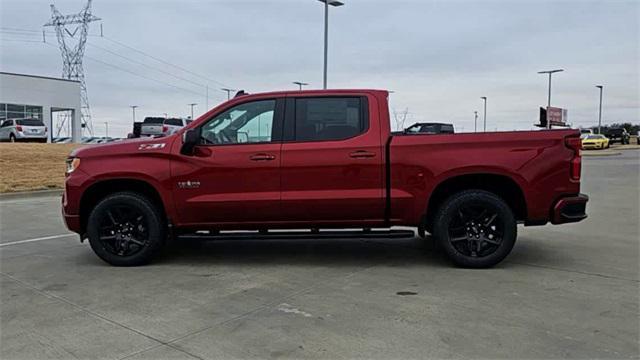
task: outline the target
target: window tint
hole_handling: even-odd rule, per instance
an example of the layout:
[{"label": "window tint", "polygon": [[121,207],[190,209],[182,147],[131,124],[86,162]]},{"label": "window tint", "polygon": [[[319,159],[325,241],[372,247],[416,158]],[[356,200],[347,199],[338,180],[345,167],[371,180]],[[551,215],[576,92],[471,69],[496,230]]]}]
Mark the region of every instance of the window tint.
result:
[{"label": "window tint", "polygon": [[361,99],[356,97],[342,98],[335,98],[304,98],[296,99],[295,108],[295,139],[299,141],[322,140],[338,140],[350,138],[365,131],[367,121],[363,115],[361,103]]},{"label": "window tint", "polygon": [[17,125],[30,126],[44,126],[44,124],[42,121],[35,119],[25,119],[21,120],[16,120]]},{"label": "window tint", "polygon": [[182,119],[170,118],[165,120],[164,119],[164,124],[168,125],[179,126],[183,126]]},{"label": "window tint", "polygon": [[146,124],[160,124],[164,123],[165,119],[166,118],[160,117],[148,117],[144,119],[143,123]]},{"label": "window tint", "polygon": [[270,142],[272,138],[272,134],[276,101],[274,100],[261,100],[238,105],[220,114],[207,122],[201,129],[201,143],[206,144],[228,144],[247,143]]}]

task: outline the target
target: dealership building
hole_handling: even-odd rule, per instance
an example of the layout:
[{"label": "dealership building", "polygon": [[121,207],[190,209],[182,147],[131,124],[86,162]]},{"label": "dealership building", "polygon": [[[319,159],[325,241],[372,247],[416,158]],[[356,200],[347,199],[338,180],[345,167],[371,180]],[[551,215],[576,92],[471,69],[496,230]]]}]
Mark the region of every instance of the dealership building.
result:
[{"label": "dealership building", "polygon": [[15,119],[36,118],[42,120],[48,129],[49,143],[52,136],[56,136],[53,121],[57,113],[64,112],[66,119],[66,127],[74,142],[81,142],[81,87],[78,81],[57,78],[14,73],[0,72],[0,123],[6,119]]}]

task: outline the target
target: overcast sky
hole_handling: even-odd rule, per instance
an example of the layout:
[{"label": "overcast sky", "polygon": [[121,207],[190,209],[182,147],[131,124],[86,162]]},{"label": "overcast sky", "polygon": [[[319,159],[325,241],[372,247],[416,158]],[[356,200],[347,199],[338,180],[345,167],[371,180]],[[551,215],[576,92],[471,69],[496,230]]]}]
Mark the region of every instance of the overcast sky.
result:
[{"label": "overcast sky", "polygon": [[[488,96],[487,129],[494,130],[530,129],[547,99],[547,77],[537,74],[539,70],[565,68],[566,72],[554,75],[552,105],[567,108],[570,122],[577,127],[597,124],[598,94],[595,84],[604,84],[603,122],[640,122],[640,1],[407,1],[345,0],[346,6],[330,8],[329,88],[377,88],[393,90],[391,106],[399,111],[409,109],[407,126],[414,121],[436,121],[453,122],[458,130],[473,131],[474,109],[482,113],[481,96]],[[316,0],[142,1],[93,0],[93,13],[101,18],[105,37],[89,36],[84,63],[88,93],[96,134],[104,135],[104,121],[109,121],[110,135],[124,136],[131,128],[131,105],[138,105],[137,118],[156,115],[189,116],[188,103],[197,103],[196,116],[206,110],[205,85],[209,85],[209,108],[227,98],[220,88],[224,86],[255,92],[296,88],[291,81],[306,81],[311,89],[322,87],[323,5]],[[1,25],[0,38],[0,71],[60,77],[62,66],[55,35],[47,34],[48,45],[42,43],[42,34],[15,29],[40,31],[51,15],[48,0],[0,0]],[[79,12],[86,0],[58,0],[54,3],[63,14]],[[190,71],[186,72],[121,45],[116,42],[132,47],[152,56]],[[100,22],[91,23],[90,34],[99,35]]]}]

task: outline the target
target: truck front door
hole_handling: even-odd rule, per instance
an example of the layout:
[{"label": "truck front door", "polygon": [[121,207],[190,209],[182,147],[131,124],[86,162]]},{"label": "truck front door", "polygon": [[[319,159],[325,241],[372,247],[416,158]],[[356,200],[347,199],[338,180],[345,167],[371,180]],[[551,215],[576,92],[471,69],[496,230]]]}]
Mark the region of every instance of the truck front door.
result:
[{"label": "truck front door", "polygon": [[281,134],[284,104],[284,99],[260,99],[239,104],[215,116],[199,127],[201,139],[191,156],[179,155],[179,159],[172,162],[172,174],[176,209],[182,225],[192,225],[217,224],[232,227],[236,223],[240,229],[250,224],[263,224],[280,218],[280,168]]}]

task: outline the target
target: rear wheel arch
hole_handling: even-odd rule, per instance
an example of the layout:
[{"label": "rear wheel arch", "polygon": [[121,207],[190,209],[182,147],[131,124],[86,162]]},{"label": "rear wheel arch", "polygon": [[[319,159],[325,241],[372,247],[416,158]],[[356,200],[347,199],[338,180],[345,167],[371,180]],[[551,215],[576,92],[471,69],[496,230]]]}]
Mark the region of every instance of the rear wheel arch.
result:
[{"label": "rear wheel arch", "polygon": [[157,189],[149,182],[142,180],[130,178],[117,179],[103,180],[91,185],[83,194],[80,201],[80,218],[82,233],[86,232],[87,221],[92,210],[102,199],[112,194],[120,192],[125,192],[137,194],[146,198],[157,208],[160,214],[167,216],[166,208],[163,200]]},{"label": "rear wheel arch", "polygon": [[462,191],[475,189],[488,191],[500,197],[508,204],[518,221],[524,221],[527,217],[527,212],[526,199],[521,187],[514,179],[509,176],[489,173],[478,173],[455,176],[445,179],[436,186],[430,195],[423,221],[428,231],[433,228],[432,224],[436,213],[445,200],[451,196]]}]

